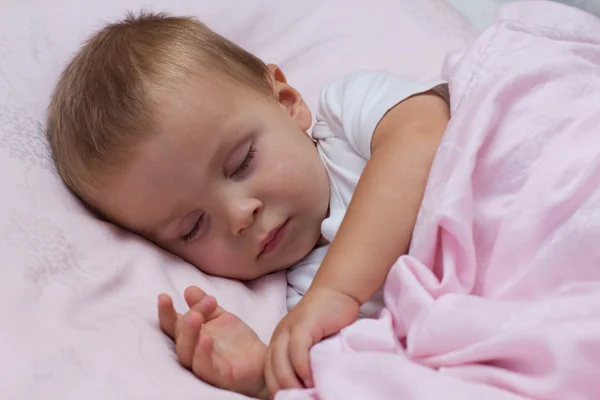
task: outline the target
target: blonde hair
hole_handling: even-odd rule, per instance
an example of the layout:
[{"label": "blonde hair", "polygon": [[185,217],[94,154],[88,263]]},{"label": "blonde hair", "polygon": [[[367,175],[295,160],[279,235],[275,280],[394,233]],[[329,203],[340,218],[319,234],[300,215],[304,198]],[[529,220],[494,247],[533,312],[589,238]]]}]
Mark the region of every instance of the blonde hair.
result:
[{"label": "blonde hair", "polygon": [[89,196],[89,188],[95,186],[107,172],[114,171],[123,164],[131,154],[132,147],[142,139],[153,133],[154,122],[152,117],[162,92],[182,78],[197,73],[199,69],[213,71],[265,93],[271,93],[268,67],[258,58],[213,31],[193,18],[143,12],[138,15],[128,14],[123,21],[108,25],[91,37],[76,54],[62,74],[53,93],[48,111],[47,133],[58,172],[68,187],[85,202],[91,205],[92,200]]}]

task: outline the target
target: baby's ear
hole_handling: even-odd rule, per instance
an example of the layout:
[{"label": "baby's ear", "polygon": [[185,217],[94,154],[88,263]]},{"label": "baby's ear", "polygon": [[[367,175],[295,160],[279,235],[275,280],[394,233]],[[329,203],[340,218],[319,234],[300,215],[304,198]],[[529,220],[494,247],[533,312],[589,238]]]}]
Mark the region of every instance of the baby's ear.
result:
[{"label": "baby's ear", "polygon": [[312,123],[312,116],[310,111],[299,92],[287,83],[287,80],[282,70],[276,64],[269,64],[268,67],[270,71],[270,78],[275,97],[278,99],[279,103],[286,111],[298,124],[302,130],[307,131],[310,127]]},{"label": "baby's ear", "polygon": [[278,82],[287,83],[287,80],[282,70],[275,64],[268,64],[267,66],[270,72],[270,77],[273,82]]}]

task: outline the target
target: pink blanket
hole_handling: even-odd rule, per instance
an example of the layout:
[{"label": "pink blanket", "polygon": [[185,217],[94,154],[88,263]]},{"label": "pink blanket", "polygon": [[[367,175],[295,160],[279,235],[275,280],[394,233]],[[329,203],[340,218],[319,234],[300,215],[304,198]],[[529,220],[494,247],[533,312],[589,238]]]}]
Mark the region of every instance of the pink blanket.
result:
[{"label": "pink blanket", "polygon": [[361,320],[336,336],[314,347],[311,355],[316,389],[281,393],[276,400],[305,399],[504,399],[527,398],[550,399],[600,399],[600,20],[576,10],[550,3],[536,2],[506,6],[498,22],[485,32],[466,53],[448,57],[444,73],[450,84],[453,116],[434,164],[409,256],[400,258],[389,275],[385,288],[386,308],[378,320]]}]

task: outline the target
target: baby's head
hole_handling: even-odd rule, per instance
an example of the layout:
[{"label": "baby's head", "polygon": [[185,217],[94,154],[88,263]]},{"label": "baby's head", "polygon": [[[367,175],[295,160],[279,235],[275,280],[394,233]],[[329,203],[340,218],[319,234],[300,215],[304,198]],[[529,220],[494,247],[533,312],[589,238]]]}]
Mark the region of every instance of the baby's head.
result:
[{"label": "baby's head", "polygon": [[63,73],[53,94],[48,114],[48,135],[59,174],[72,191],[104,217],[147,238],[210,274],[247,280],[286,268],[303,258],[320,239],[320,224],[327,214],[329,195],[327,176],[313,142],[305,132],[311,124],[311,114],[298,92],[288,84],[279,68],[263,62],[193,19],[153,14],[142,14],[108,26],[93,36],[78,52]]}]

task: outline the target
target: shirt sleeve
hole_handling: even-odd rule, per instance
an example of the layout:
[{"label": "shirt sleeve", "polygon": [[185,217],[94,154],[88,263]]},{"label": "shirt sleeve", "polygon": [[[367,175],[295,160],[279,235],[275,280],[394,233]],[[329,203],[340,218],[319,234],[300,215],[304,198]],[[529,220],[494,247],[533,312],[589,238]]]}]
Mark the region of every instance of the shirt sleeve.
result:
[{"label": "shirt sleeve", "polygon": [[416,80],[402,78],[385,71],[361,71],[335,80],[324,88],[320,96],[319,105],[312,133],[313,139],[318,140],[326,139],[331,135],[346,140],[354,150],[365,159],[369,159],[371,155],[371,141],[376,127],[387,112],[396,105],[411,96],[434,89],[449,103],[448,92],[446,83],[442,81],[425,82]]}]

